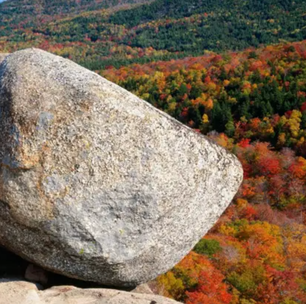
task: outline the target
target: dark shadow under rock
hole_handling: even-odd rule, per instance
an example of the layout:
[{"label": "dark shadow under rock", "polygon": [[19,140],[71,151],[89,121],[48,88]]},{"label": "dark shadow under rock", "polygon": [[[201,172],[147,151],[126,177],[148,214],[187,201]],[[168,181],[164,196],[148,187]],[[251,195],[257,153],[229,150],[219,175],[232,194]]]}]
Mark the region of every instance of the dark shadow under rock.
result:
[{"label": "dark shadow under rock", "polygon": [[[26,280],[25,275],[27,268],[32,264],[4,248],[0,246],[0,283],[3,282],[13,281]],[[31,280],[27,280],[37,284],[38,289],[46,289],[55,286],[69,285],[81,288],[100,288],[109,287],[97,284],[98,283],[83,281],[67,277],[54,273],[45,270],[47,278],[47,283],[43,282],[35,282]],[[126,291],[130,291],[130,289],[121,289]]]},{"label": "dark shadow under rock", "polygon": [[0,247],[0,278],[2,278],[23,277],[27,266],[29,263],[21,258],[2,247]]}]

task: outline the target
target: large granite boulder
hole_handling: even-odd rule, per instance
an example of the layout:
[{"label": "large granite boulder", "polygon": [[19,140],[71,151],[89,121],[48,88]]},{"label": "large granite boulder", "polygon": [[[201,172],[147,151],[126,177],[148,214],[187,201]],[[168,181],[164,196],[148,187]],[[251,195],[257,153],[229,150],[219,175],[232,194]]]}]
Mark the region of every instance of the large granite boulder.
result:
[{"label": "large granite boulder", "polygon": [[112,286],[133,286],[149,280],[166,271],[182,259],[215,222],[231,201],[242,180],[242,167],[235,156],[118,86],[68,60],[37,49],[28,49],[8,55],[0,67],[0,243],[21,256],[45,268],[68,276]]},{"label": "large granite boulder", "polygon": [[146,294],[132,293],[109,289],[81,289],[71,286],[65,286],[55,287],[40,292],[34,284],[22,281],[18,281],[16,282],[12,282],[0,283],[0,304],[81,304],[179,304],[179,302],[160,296],[151,294]]}]

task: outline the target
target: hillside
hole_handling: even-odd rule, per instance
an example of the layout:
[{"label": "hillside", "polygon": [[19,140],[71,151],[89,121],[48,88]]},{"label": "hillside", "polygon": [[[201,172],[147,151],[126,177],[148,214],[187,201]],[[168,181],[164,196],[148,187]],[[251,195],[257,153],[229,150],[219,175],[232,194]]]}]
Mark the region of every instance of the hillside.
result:
[{"label": "hillside", "polygon": [[150,2],[143,0],[56,0],[52,1],[40,0],[9,0],[1,3],[1,11],[0,15],[4,17],[12,17],[16,20],[23,20],[20,18],[34,18],[33,14],[36,14],[36,16],[53,16],[62,14],[62,15],[74,13],[78,13],[86,11],[91,11],[103,8],[107,8],[118,7],[130,4]]},{"label": "hillside", "polygon": [[38,28],[43,24],[67,18],[69,16],[74,16],[81,13],[104,9],[118,10],[130,8],[134,5],[150,2],[150,0],[57,0],[53,1],[37,0],[8,0],[0,3],[0,37],[12,34],[13,29],[20,29],[13,34],[13,38],[17,33],[17,36],[24,34],[24,31],[31,30]]},{"label": "hillside", "polygon": [[217,50],[239,49],[251,46],[257,47],[259,44],[276,42],[280,39],[299,39],[305,37],[305,11],[306,5],[303,0],[295,1],[286,1],[272,0],[256,1],[252,0],[246,1],[241,0],[235,1],[223,0],[211,1],[213,0],[189,1],[180,0],[176,1],[158,0],[149,5],[139,7],[132,10],[119,12],[110,18],[111,22],[136,27],[136,36],[132,37],[131,45],[140,46],[148,45],[159,48],[171,49],[175,51],[185,51],[196,52],[204,49]]},{"label": "hillside", "polygon": [[64,1],[60,0],[49,2],[29,0],[9,0],[0,4],[0,51],[11,51],[31,46],[39,47],[71,59],[91,69],[96,70],[112,65],[118,67],[132,63],[145,63],[151,61],[175,59],[182,58],[188,55],[196,56],[202,55],[204,50],[220,51],[233,50],[239,50],[249,47],[257,47],[263,44],[277,43],[284,40],[293,41],[306,39],[306,4],[304,0],[290,1],[275,0],[271,1],[237,0],[234,5],[231,0],[221,1],[185,1],[181,0],[175,1],[156,0],[152,1],[139,0],[105,1]]}]

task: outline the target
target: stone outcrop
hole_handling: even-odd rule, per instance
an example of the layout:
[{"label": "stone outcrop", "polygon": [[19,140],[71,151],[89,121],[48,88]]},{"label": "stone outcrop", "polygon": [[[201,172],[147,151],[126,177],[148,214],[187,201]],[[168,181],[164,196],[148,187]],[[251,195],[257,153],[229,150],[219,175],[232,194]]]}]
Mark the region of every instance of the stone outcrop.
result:
[{"label": "stone outcrop", "polygon": [[49,270],[72,277],[95,282],[110,286],[134,286],[147,281],[166,271],[180,261],[215,222],[231,201],[242,180],[242,168],[237,158],[203,136],[198,134],[120,87],[70,61],[37,49],[28,49],[8,55],[0,66],[0,243],[21,256]]},{"label": "stone outcrop", "polygon": [[122,291],[107,289],[81,289],[70,286],[53,287],[53,288],[40,292],[34,284],[22,281],[14,282],[0,283],[0,304],[66,304],[70,303],[77,304],[150,304],[180,304],[173,300],[162,297],[161,296],[126,292]]}]

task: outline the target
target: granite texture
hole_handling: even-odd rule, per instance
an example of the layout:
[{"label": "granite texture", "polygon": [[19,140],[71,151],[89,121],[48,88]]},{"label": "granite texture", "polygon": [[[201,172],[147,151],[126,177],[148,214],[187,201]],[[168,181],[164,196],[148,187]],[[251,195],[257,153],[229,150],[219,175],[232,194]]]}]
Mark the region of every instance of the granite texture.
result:
[{"label": "granite texture", "polygon": [[242,166],[234,155],[125,90],[94,73],[70,61],[38,49],[28,49],[8,55],[0,67],[0,243],[21,256],[49,270],[79,279],[97,282],[110,286],[135,286],[154,278],[172,267],[182,259],[214,224],[233,198],[242,180]]}]

